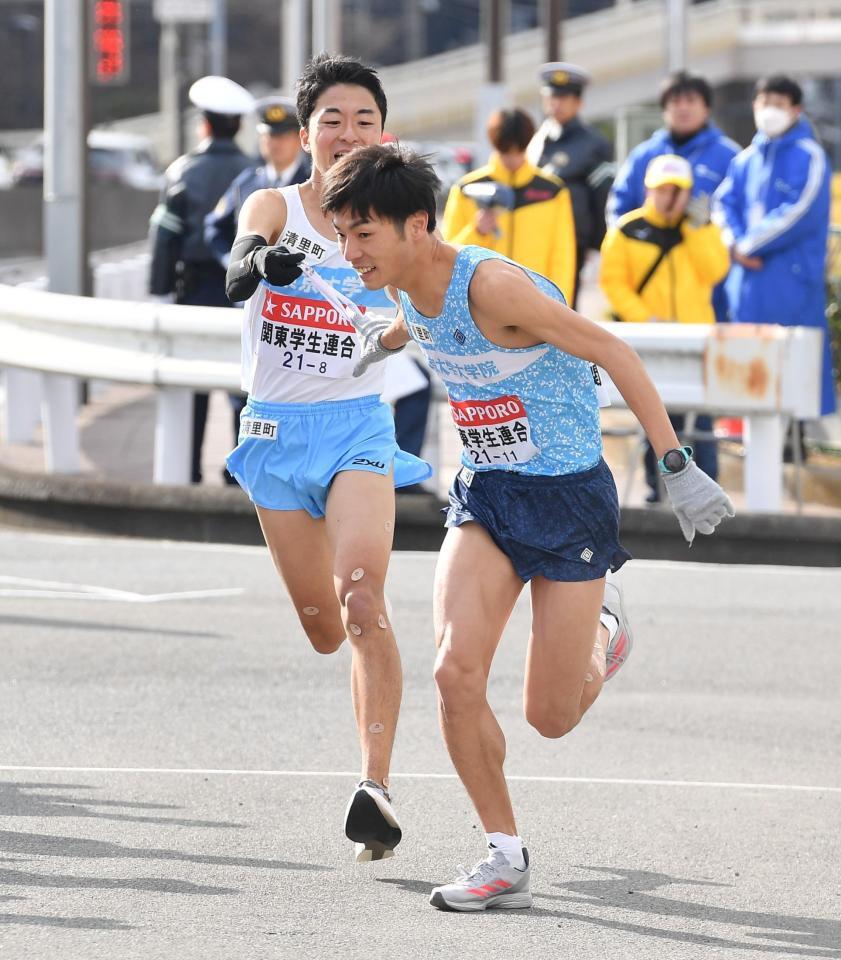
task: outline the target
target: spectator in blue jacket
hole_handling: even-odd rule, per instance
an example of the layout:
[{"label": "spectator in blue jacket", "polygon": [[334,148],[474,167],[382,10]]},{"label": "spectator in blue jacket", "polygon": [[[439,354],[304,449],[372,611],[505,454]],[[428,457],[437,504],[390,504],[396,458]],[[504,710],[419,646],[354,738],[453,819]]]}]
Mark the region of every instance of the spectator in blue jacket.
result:
[{"label": "spectator in blue jacket", "polygon": [[[665,154],[675,154],[687,160],[692,167],[693,179],[691,206],[699,220],[704,220],[704,210],[708,211],[713,194],[724,179],[731,161],[742,148],[709,121],[713,97],[711,87],[703,77],[680,71],[666,78],[660,88],[660,105],[663,112],[664,127],[633,149],[616,176],[607,205],[608,226],[614,226],[621,216],[644,205],[646,194],[644,182],[646,169],[653,158]],[[717,321],[727,321],[727,303],[722,284],[714,289],[713,304]]]},{"label": "spectator in blue jacket", "polygon": [[825,307],[824,274],[828,234],[830,197],[830,171],[825,152],[816,139],[809,121],[802,114],[802,89],[789,77],[778,75],[758,81],[753,106],[757,132],[750,146],[735,158],[715,198],[715,217],[731,250],[733,266],[725,284],[733,322],[816,326],[824,331],[824,354],[820,411],[826,415],[835,409],[831,358]]}]

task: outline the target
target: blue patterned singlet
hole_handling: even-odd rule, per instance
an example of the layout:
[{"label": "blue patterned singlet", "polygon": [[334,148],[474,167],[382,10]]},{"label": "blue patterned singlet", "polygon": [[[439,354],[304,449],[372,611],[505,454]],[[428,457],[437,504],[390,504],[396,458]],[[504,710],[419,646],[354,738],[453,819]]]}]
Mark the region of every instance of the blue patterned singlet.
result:
[{"label": "blue patterned singlet", "polygon": [[[510,260],[479,246],[465,246],[458,251],[440,316],[429,318],[417,312],[406,294],[400,290],[400,299],[410,335],[426,353],[430,367],[443,379],[448,391],[454,422],[463,445],[462,463],[475,471],[499,469],[532,475],[566,475],[590,469],[600,461],[602,447],[598,403],[591,365],[546,343],[519,349],[500,347],[484,337],[472,319],[468,303],[468,288],[478,263],[490,259]],[[525,272],[542,292],[564,304],[562,292],[545,277],[516,265]]]}]

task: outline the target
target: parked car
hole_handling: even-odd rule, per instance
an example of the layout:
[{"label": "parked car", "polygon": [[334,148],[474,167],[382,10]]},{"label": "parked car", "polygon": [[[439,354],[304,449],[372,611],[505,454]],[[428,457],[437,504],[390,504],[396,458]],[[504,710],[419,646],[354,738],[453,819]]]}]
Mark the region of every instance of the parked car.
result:
[{"label": "parked car", "polygon": [[[160,188],[163,178],[154,157],[149,139],[144,136],[110,131],[91,131],[88,136],[89,169],[92,180],[99,182],[109,182],[136,189],[156,190]],[[43,138],[39,138],[34,144],[19,151],[12,166],[11,177],[13,185],[42,184],[44,172],[44,153]]]}]

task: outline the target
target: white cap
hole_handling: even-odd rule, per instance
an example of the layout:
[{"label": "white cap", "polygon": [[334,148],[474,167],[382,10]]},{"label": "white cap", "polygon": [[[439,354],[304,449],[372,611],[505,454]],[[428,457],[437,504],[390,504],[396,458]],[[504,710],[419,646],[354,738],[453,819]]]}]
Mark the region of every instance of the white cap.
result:
[{"label": "white cap", "polygon": [[250,112],[254,109],[255,101],[251,94],[243,87],[228,78],[219,76],[205,76],[196,81],[191,85],[188,95],[191,102],[202,111],[226,115],[242,115]]}]

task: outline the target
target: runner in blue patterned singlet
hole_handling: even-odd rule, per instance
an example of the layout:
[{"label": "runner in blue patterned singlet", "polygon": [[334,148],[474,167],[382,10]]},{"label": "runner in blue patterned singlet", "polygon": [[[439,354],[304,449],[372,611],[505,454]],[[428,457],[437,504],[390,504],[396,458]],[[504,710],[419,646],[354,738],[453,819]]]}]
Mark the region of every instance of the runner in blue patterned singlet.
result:
[{"label": "runner in blue patterned singlet", "polygon": [[363,145],[380,143],[387,103],[376,73],[352,58],[322,55],[309,63],[298,85],[297,105],[303,148],[313,155],[313,173],[307,184],[253,193],[244,204],[227,274],[228,296],[235,301],[248,300],[243,319],[243,386],[250,396],[241,420],[239,443],[228,459],[229,470],[254,502],[269,550],[314,650],[332,654],[348,636],[352,651],[352,692],[362,756],[362,777],[345,811],[345,833],[356,845],[357,861],[390,857],[402,834],[387,791],[389,767],[401,697],[401,663],[382,591],[392,544],[395,513],[394,486],[415,483],[431,475],[429,465],[397,449],[391,410],[379,397],[384,376],[378,368],[356,378],[353,370],[360,357],[360,337],[319,286],[326,280],[363,310],[378,309],[384,327],[397,312],[383,292],[369,292],[338,250],[334,231],[320,209],[323,173],[342,156]]},{"label": "runner in blue patterned singlet", "polygon": [[448,246],[434,232],[436,176],[424,158],[382,147],[366,147],[338,162],[326,176],[321,200],[338,232],[340,249],[370,290],[391,287],[404,312],[386,331],[357,313],[353,320],[367,344],[357,374],[414,338],[446,385],[463,448],[463,465],[453,483],[446,523],[449,528],[436,570],[434,615],[438,654],[435,670],[441,726],[448,750],[486,831],[490,855],[453,882],[433,889],[431,903],[441,909],[467,911],[531,906],[528,853],[518,833],[503,771],[506,741],[486,698],[488,675],[502,632],[525,582],[530,582],[532,613],[524,690],[525,717],[545,737],[560,738],[570,731],[596,699],[606,678],[626,657],[630,640],[616,585],[604,579],[629,557],[618,542],[618,507],[613,477],[602,459],[596,392],[591,363],[605,370],[644,427],[659,457],[664,480],[684,535],[691,541],[696,531],[708,534],[733,509],[724,491],[691,462],[691,448],[680,448],[662,403],[636,353],[622,341],[568,308],[552,283],[482,248]]}]

